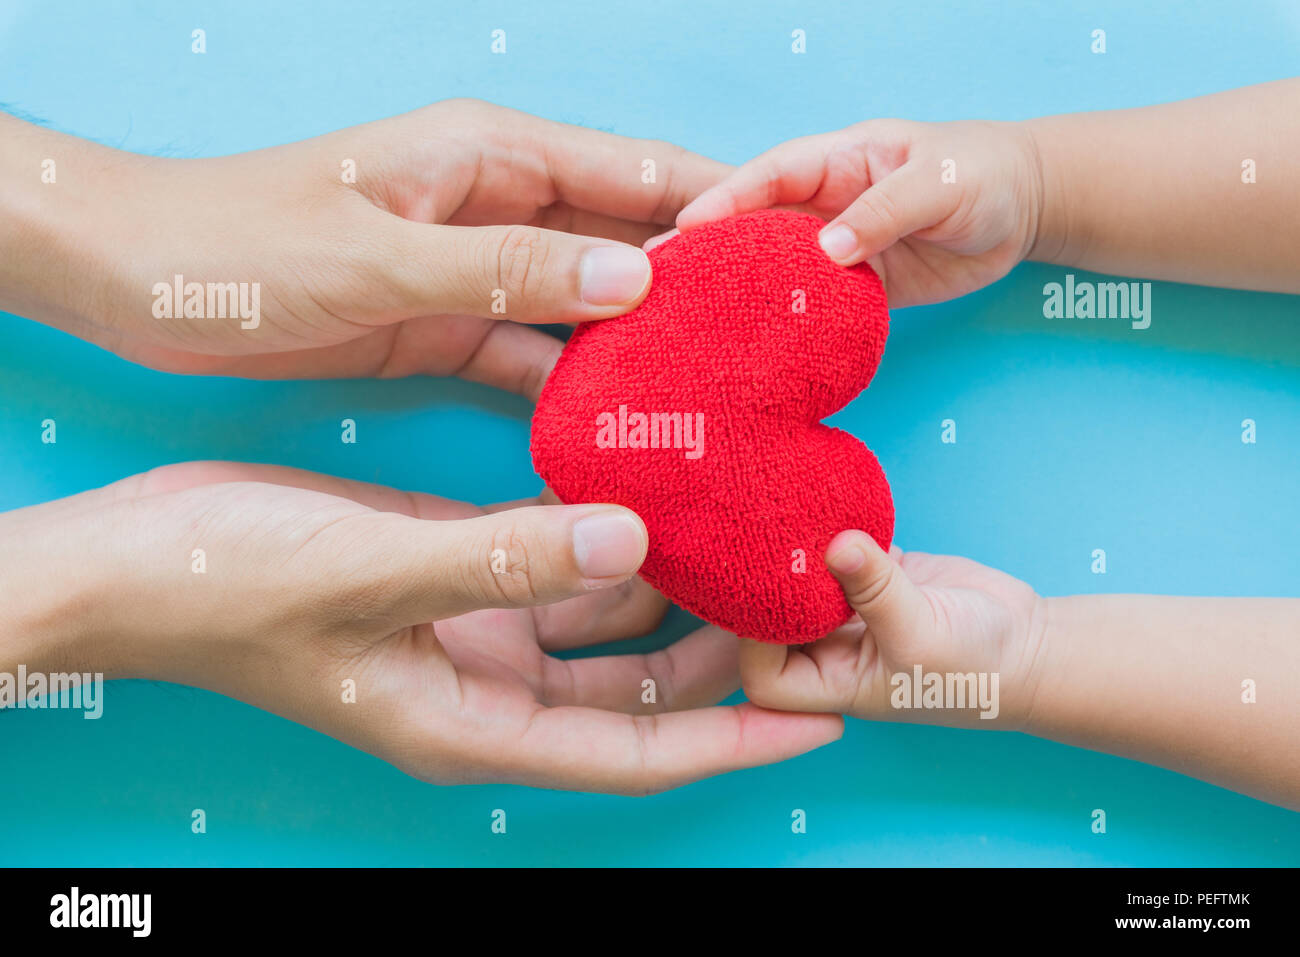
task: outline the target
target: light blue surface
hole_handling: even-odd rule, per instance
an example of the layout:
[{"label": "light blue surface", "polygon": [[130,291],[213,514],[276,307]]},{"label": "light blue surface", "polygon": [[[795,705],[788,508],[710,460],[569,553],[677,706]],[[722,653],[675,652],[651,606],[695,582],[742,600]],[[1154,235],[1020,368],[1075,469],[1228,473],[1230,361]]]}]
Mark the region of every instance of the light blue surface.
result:
[{"label": "light blue surface", "polygon": [[[668,139],[731,162],[782,140],[875,116],[1013,118],[1175,99],[1289,75],[1300,51],[1300,6],[1295,3],[729,3],[713,2],[595,3],[39,3],[0,2],[0,99],[66,130],[136,151],[205,156],[282,143],[455,96],[472,96],[615,132]],[[1016,735],[851,722],[843,742],[779,766],[733,774],[645,800],[500,787],[440,788],[422,784],[329,738],[217,695],[156,683],[111,684],[100,722],[59,711],[0,714],[0,864],[1030,864],[1300,864],[1300,816],[1168,772]],[[964,554],[1022,576],[1045,594],[1118,591],[1245,595],[1297,594],[1300,452],[1300,299],[1155,284],[1153,326],[1140,333],[1110,322],[1043,320],[1041,287],[1065,271],[1030,265],[988,290],[946,305],[897,313],[886,359],[870,391],[834,420],[871,444],[893,482],[903,547]],[[468,385],[428,380],[266,383],[170,376],[137,368],[59,333],[0,314],[0,508],[20,507],[83,490],[166,462],[213,457],[274,462],[486,502],[533,494],[526,404]],[[336,423],[357,418],[362,440],[343,447]],[[58,419],[58,446],[39,443],[40,419]],[[508,30],[508,55],[488,54],[493,28]],[[958,445],[939,444],[941,419],[959,422]],[[490,834],[492,809],[508,809],[509,835]],[[208,810],[208,834],[190,834],[190,809]],[[1109,53],[1089,54],[1089,32],[1107,29]],[[1107,550],[1109,574],[1090,574],[1091,550]],[[189,53],[192,28],[207,30],[208,54]],[[1258,421],[1258,445],[1241,444],[1241,419]],[[1091,809],[1107,809],[1108,834],[1090,833]],[[793,28],[807,30],[808,54],[788,52]],[[807,810],[808,834],[790,834],[790,811]]]}]

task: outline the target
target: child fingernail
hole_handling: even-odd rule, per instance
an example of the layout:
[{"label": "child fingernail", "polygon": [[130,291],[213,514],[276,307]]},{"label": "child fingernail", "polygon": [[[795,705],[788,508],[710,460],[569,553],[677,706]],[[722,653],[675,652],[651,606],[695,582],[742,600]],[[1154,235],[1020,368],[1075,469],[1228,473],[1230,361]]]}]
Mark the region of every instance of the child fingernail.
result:
[{"label": "child fingernail", "polygon": [[641,250],[628,246],[600,246],[588,250],[583,256],[580,269],[580,296],[585,304],[598,306],[626,304],[636,300],[651,280],[649,260]]},{"label": "child fingernail", "polygon": [[652,237],[645,242],[642,246],[643,251],[648,252],[654,248],[679,235],[679,230],[675,228]]},{"label": "child fingernail", "polygon": [[845,224],[841,223],[824,230],[819,236],[819,242],[824,251],[833,259],[843,259],[851,255],[857,248],[857,239],[851,227]]},{"label": "child fingernail", "polygon": [[644,533],[640,524],[629,514],[617,511],[599,513],[582,518],[574,524],[572,532],[574,556],[579,572],[587,579],[599,579],[629,576],[639,568],[644,550]]},{"label": "child fingernail", "polygon": [[860,569],[866,560],[866,554],[860,546],[854,545],[849,545],[841,548],[827,557],[827,563],[831,570],[841,574],[850,574]]}]

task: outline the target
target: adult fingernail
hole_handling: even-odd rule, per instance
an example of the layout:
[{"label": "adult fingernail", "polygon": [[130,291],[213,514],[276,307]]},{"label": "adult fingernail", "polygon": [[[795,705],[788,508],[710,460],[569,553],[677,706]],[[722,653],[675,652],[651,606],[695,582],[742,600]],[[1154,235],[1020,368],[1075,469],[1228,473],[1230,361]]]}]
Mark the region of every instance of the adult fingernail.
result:
[{"label": "adult fingernail", "polygon": [[863,549],[854,543],[842,547],[827,557],[827,563],[831,570],[842,575],[850,574],[861,568],[865,562],[867,557]]},{"label": "adult fingernail", "polygon": [[573,525],[573,544],[575,560],[580,573],[587,579],[600,579],[631,576],[640,565],[645,549],[644,532],[639,522],[629,514],[620,511],[599,513],[582,518]]},{"label": "adult fingernail", "polygon": [[641,250],[628,246],[599,246],[589,249],[583,256],[580,268],[580,296],[585,304],[601,306],[626,304],[636,300],[650,282],[650,266],[647,257]]},{"label": "adult fingernail", "polygon": [[824,230],[819,236],[819,242],[824,251],[833,259],[839,260],[849,257],[857,248],[858,242],[855,234],[850,226],[841,223]]}]

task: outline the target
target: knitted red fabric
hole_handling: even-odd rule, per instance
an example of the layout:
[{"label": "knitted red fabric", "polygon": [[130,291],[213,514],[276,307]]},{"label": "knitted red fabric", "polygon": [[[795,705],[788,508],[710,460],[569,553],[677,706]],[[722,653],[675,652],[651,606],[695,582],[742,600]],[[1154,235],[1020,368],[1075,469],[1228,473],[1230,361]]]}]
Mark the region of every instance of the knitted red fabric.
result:
[{"label": "knitted red fabric", "polygon": [[832,538],[843,529],[862,528],[886,549],[893,535],[893,504],[885,477],[874,455],[854,436],[819,423],[866,388],[882,356],[888,332],[888,311],[882,283],[866,263],[847,269],[832,262],[816,243],[822,221],[799,212],[761,211],[710,224],[652,249],[653,285],[643,304],[626,316],[580,325],[545,386],[532,421],[532,455],[538,473],[565,503],[612,502],[637,511],[649,530],[649,551],[640,574],[668,598],[709,622],[745,637],[786,644],[814,641],[848,620],[853,613],[821,557]]}]

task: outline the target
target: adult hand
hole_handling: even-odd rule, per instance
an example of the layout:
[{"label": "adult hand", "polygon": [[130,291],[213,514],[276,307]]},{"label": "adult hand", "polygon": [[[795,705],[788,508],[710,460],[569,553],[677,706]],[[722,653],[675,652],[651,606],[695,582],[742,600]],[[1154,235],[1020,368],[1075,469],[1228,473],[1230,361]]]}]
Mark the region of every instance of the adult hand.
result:
[{"label": "adult hand", "polygon": [[[668,226],[687,201],[723,176],[727,167],[663,142],[631,139],[571,126],[472,100],[449,100],[403,115],[283,146],[211,159],[165,159],[124,153],[0,117],[0,253],[0,307],[58,325],[136,362],[169,371],[263,377],[458,375],[535,397],[561,346],[552,336],[519,324],[603,319],[631,310],[649,290],[650,266],[638,244]],[[256,282],[258,316],[228,315],[186,315],[189,282],[206,307],[208,283],[243,294],[250,311]],[[56,183],[38,181],[46,159],[56,162]]]},{"label": "adult hand", "polygon": [[471,505],[279,467],[212,462],[170,466],[66,499],[0,515],[0,537],[24,544],[0,558],[0,666],[169,680],[215,690],[306,724],[383,758],[418,778],[444,783],[497,781],[597,791],[649,793],[723,771],[782,760],[839,738],[840,716],[774,713],[755,706],[707,707],[738,689],[737,640],[715,628],[704,627],[662,652],[562,660],[550,653],[650,631],[662,615],[663,600],[634,574],[646,552],[645,528],[634,513],[614,505],[532,507],[522,502],[486,512]]}]

